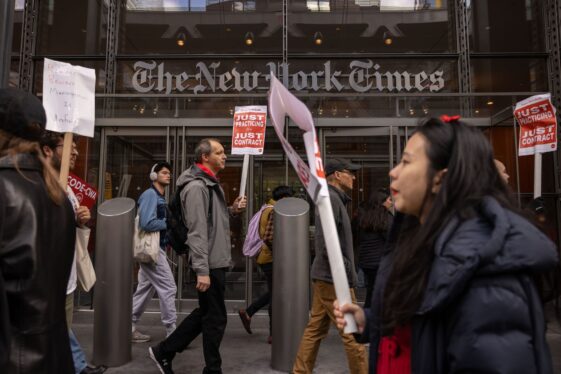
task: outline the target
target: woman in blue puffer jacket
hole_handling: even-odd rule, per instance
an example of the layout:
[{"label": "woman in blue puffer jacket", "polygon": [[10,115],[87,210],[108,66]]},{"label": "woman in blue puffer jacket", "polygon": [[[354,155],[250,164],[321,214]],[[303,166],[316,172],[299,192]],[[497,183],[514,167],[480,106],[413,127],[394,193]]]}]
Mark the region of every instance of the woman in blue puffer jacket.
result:
[{"label": "woman in blue puffer jacket", "polygon": [[370,373],[384,374],[411,373],[432,374],[451,373],[553,373],[551,358],[545,335],[545,326],[542,305],[532,280],[533,274],[553,268],[558,260],[555,245],[532,224],[516,211],[507,186],[500,177],[493,162],[492,147],[481,132],[456,120],[447,122],[431,118],[419,127],[407,144],[401,162],[389,173],[392,179],[391,190],[398,215],[390,234],[390,245],[381,262],[370,309],[363,310],[354,305],[335,305],[339,328],[344,326],[343,312],[353,312],[364,340],[370,342]]}]

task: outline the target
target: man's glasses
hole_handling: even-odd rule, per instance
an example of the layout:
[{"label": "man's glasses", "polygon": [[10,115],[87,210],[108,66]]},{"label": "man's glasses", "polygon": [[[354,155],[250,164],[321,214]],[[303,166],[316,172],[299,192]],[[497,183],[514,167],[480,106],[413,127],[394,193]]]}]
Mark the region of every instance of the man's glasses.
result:
[{"label": "man's glasses", "polygon": [[[76,152],[77,154],[77,146],[75,145],[73,145],[71,151],[72,152]],[[63,145],[65,144],[59,144],[55,146],[55,149],[61,147],[65,146]]]}]

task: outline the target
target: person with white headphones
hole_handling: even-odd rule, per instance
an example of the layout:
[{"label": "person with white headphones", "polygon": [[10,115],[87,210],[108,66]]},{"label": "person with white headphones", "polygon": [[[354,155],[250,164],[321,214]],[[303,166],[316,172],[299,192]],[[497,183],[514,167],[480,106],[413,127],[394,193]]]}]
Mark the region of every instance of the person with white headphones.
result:
[{"label": "person with white headphones", "polygon": [[140,268],[138,274],[138,285],[133,297],[132,324],[132,342],[137,343],[150,341],[151,337],[140,332],[136,327],[139,320],[155,292],[157,292],[160,304],[161,320],[166,329],[167,336],[175,330],[177,317],[175,303],[177,288],[165,251],[167,243],[166,231],[167,227],[166,218],[166,201],[164,196],[165,188],[171,183],[171,165],[166,162],[158,162],[151,168],[149,177],[152,182],[152,186],[142,193],[138,201],[139,226],[141,230],[149,232],[160,231],[160,251],[157,263],[140,263]]}]

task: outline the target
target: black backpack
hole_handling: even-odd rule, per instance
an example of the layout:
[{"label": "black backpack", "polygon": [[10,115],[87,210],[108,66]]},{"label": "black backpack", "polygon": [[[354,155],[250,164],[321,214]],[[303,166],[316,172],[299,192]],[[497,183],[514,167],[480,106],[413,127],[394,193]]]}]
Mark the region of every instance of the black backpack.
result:
[{"label": "black backpack", "polygon": [[[185,184],[175,192],[175,193],[167,207],[168,211],[167,218],[167,237],[170,245],[178,255],[188,254],[189,248],[185,241],[187,241],[188,229],[183,219],[180,193],[187,184]],[[207,216],[207,224],[212,227],[212,219],[213,193],[212,188],[209,187],[209,208]]]}]

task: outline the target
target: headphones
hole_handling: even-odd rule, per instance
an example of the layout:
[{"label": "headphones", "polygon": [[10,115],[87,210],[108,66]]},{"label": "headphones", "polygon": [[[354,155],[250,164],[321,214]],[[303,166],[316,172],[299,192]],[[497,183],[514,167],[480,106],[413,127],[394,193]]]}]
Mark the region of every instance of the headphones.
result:
[{"label": "headphones", "polygon": [[156,174],[155,169],[158,165],[158,163],[157,163],[153,165],[150,172],[149,177],[151,181],[156,181],[158,176],[157,177],[157,172]]}]

